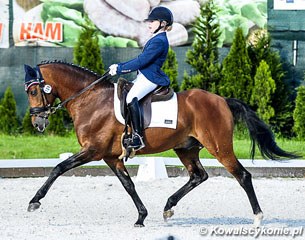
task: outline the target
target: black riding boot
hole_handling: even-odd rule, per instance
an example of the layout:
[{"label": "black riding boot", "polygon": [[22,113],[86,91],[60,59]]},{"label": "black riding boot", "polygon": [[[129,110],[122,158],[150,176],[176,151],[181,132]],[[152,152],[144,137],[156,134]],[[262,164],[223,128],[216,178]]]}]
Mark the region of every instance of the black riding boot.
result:
[{"label": "black riding boot", "polygon": [[128,148],[134,148],[136,151],[141,149],[146,146],[145,145],[143,141],[143,126],[142,121],[139,104],[138,105],[138,100],[135,96],[135,98],[133,98],[132,102],[128,104],[128,108],[129,114],[131,120],[132,134],[132,140],[129,145]]}]

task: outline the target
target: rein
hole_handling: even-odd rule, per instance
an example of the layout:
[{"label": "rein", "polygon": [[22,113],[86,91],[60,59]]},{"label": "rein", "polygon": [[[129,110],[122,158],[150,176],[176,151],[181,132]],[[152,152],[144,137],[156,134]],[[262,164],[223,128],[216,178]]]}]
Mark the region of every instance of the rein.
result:
[{"label": "rein", "polygon": [[100,78],[96,80],[80,91],[74,95],[73,95],[69,97],[65,100],[64,101],[57,104],[57,106],[49,108],[51,109],[51,114],[55,113],[57,110],[61,108],[65,105],[70,101],[78,97],[100,82],[106,79],[110,76],[109,74],[109,70],[107,70]]}]

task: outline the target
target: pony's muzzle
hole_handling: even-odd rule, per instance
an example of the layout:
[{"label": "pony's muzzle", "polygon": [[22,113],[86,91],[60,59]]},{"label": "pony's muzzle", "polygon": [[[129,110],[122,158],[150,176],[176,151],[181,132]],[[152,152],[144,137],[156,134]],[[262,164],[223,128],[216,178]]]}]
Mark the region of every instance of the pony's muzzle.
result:
[{"label": "pony's muzzle", "polygon": [[44,132],[46,128],[49,124],[49,120],[47,118],[39,116],[36,116],[34,121],[33,124],[34,128],[35,128],[40,132]]}]

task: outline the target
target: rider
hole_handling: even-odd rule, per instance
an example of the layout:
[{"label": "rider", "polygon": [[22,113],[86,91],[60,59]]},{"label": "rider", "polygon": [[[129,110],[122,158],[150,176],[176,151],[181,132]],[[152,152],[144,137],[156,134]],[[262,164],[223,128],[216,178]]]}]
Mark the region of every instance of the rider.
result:
[{"label": "rider", "polygon": [[135,83],[127,95],[126,100],[128,111],[131,118],[132,136],[132,140],[128,148],[132,148],[137,151],[146,146],[145,145],[143,139],[143,127],[140,110],[138,102],[140,100],[159,86],[169,86],[170,82],[169,78],[161,69],[162,66],[166,59],[169,47],[166,31],[170,31],[173,23],[173,16],[170,10],[165,7],[159,6],[152,9],[148,16],[144,21],[148,23],[148,28],[152,36],[147,42],[144,47],[142,53],[135,58],[129,61],[111,65],[109,68],[109,74],[113,76],[117,74],[123,74],[137,71],[137,76],[133,83]]}]

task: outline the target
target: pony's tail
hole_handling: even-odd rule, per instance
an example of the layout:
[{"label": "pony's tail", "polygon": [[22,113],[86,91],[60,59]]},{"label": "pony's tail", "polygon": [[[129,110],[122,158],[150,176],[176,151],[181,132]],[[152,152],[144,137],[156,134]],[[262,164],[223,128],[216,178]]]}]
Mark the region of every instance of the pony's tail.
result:
[{"label": "pony's tail", "polygon": [[291,159],[292,158],[297,158],[301,157],[295,154],[287,152],[280,148],[275,141],[273,133],[270,129],[257,115],[248,105],[241,101],[237,99],[231,98],[225,98],[226,101],[233,115],[234,122],[238,122],[241,121],[245,122],[250,134],[251,142],[251,158],[254,159],[255,152],[255,148],[256,144],[257,144],[262,155],[265,159],[273,159],[273,160],[285,158]]}]

